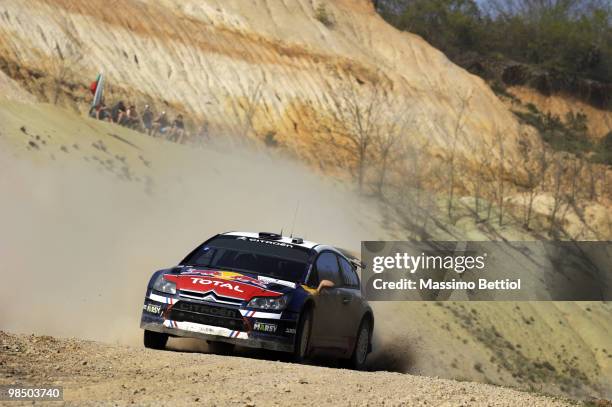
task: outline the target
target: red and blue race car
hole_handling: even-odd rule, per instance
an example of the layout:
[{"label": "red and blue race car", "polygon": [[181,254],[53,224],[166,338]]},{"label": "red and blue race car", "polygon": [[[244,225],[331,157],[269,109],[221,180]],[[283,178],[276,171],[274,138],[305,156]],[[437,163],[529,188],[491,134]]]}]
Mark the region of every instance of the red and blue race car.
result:
[{"label": "red and blue race car", "polygon": [[361,296],[359,279],[356,268],[361,264],[357,259],[334,247],[269,233],[230,232],[214,236],[195,249],[176,267],[155,272],[147,287],[141,322],[144,333],[144,343],[147,348],[164,349],[170,336],[198,338],[205,340],[214,351],[230,352],[234,345],[290,352],[298,362],[315,355],[344,359],[353,368],[362,369],[370,351],[374,321],[372,309]]}]

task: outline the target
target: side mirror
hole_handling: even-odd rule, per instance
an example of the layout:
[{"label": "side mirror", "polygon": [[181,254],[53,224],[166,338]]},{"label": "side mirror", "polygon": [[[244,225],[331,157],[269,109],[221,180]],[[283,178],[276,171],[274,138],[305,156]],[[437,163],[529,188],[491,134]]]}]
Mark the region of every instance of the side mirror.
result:
[{"label": "side mirror", "polygon": [[323,289],[327,288],[331,288],[335,286],[334,282],[333,282],[329,280],[321,280],[317,289],[317,293],[320,293]]}]

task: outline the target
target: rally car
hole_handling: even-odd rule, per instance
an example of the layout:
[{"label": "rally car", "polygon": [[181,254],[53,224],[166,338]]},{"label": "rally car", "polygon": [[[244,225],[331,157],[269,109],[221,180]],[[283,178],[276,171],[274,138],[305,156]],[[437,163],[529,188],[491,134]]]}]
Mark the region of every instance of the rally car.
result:
[{"label": "rally car", "polygon": [[361,266],[360,261],[346,252],[333,247],[271,233],[229,232],[212,237],[193,250],[177,267],[156,271],[148,283],[140,325],[144,332],[144,344],[146,348],[164,349],[169,336],[199,338],[207,341],[213,350],[231,351],[234,345],[288,352],[298,361],[317,355],[342,359],[350,366],[357,369],[363,368],[368,354],[372,348],[371,343],[374,321],[372,310],[361,295],[357,267]]}]

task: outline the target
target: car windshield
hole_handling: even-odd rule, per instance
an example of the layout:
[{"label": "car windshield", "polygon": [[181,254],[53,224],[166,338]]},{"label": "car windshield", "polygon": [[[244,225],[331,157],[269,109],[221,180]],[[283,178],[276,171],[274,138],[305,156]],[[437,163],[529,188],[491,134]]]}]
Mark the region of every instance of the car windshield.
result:
[{"label": "car windshield", "polygon": [[181,264],[191,266],[212,268],[257,274],[293,282],[302,282],[307,271],[308,259],[310,255],[310,250],[296,245],[277,241],[239,236],[221,235],[207,242],[199,247],[186,258]]}]

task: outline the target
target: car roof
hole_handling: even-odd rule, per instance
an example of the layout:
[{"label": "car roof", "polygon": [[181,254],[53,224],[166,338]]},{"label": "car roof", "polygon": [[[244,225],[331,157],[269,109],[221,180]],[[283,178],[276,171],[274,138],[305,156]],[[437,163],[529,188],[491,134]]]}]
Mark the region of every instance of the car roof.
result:
[{"label": "car roof", "polygon": [[[308,249],[313,249],[317,246],[321,246],[320,244],[312,241],[302,240],[299,244],[293,239],[300,239],[296,237],[281,236],[280,238],[275,238],[274,241],[290,244]],[[260,239],[262,238],[258,232],[247,232],[233,231],[231,232],[222,233],[222,235],[237,236],[242,236],[252,238],[256,238]]]},{"label": "car roof", "polygon": [[[301,239],[297,237],[276,235],[272,241],[281,242],[308,249],[313,250],[319,253],[323,251],[331,251],[344,258],[357,267],[363,268],[366,266],[361,261],[358,256],[351,251],[345,249]],[[221,235],[235,236],[262,239],[267,239],[258,232],[248,232],[232,231],[230,232],[221,233]],[[294,239],[298,239],[302,241],[298,244]]]}]

